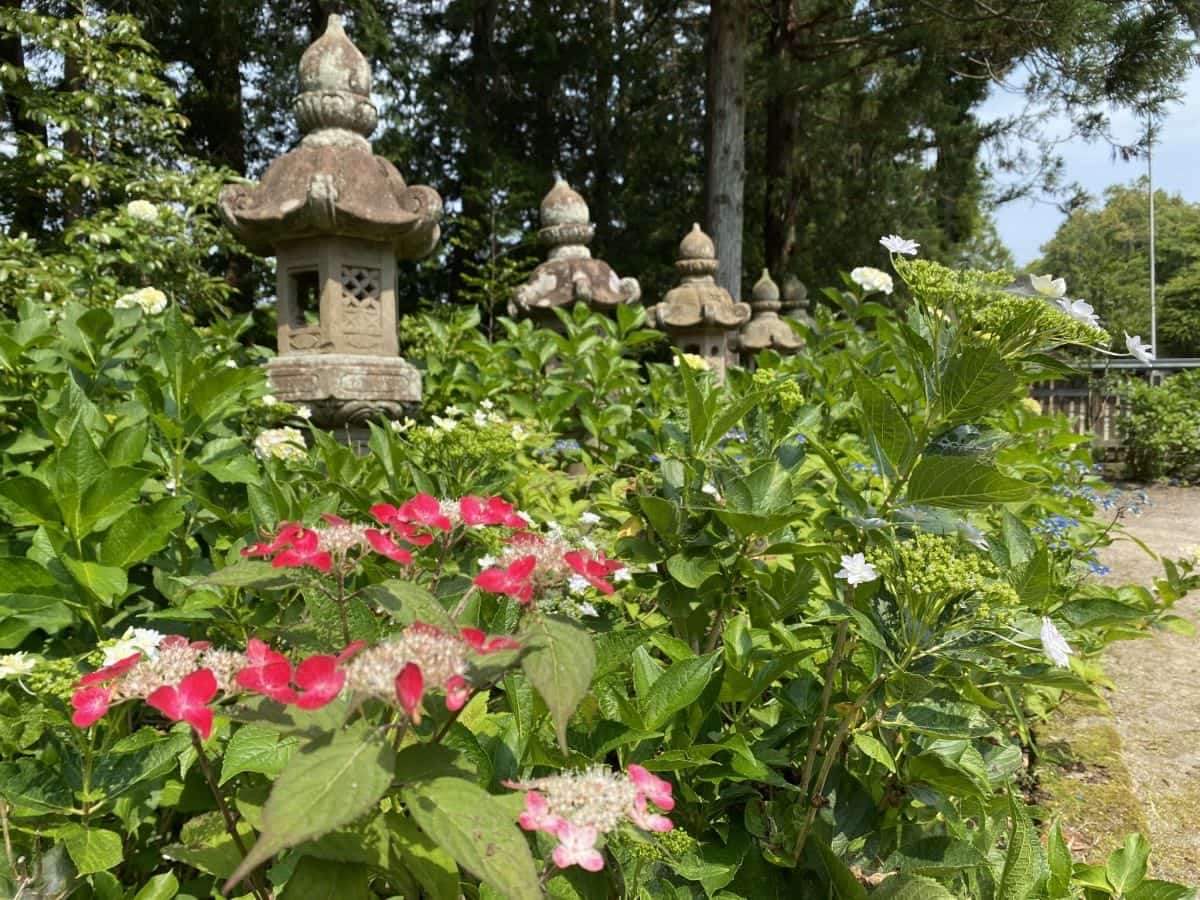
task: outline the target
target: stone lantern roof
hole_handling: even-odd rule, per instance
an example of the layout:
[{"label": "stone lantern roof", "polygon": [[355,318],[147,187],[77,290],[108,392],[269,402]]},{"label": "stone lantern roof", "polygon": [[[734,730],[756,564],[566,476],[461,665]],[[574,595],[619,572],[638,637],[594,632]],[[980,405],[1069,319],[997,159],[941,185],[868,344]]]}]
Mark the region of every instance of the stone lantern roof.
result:
[{"label": "stone lantern roof", "polygon": [[431,187],[408,186],[392,162],[374,155],[368,139],[379,119],[370,98],[371,72],[368,62],[348,38],[339,15],[331,13],[325,33],[307,49],[300,60],[300,93],[292,107],[303,136],[297,147],[270,163],[259,184],[229,184],[221,192],[219,206],[226,223],[252,251],[269,256],[284,242],[319,236],[351,237],[390,244],[399,259],[419,259],[429,254],[438,243],[442,200]]},{"label": "stone lantern roof", "polygon": [[771,278],[768,271],[764,269],[760,278],[752,290],[751,306],[753,312],[751,320],[741,328],[740,348],[751,353],[770,348],[782,353],[793,353],[802,346],[803,341],[778,314],[782,306],[779,288]]},{"label": "stone lantern roof", "polygon": [[730,330],[738,328],[750,318],[751,310],[747,304],[733,301],[730,294],[713,279],[718,267],[714,243],[710,237],[702,231],[698,222],[680,244],[675,265],[680,277],[680,284],[668,291],[661,302],[647,309],[647,321],[654,327],[667,331],[703,328]]},{"label": "stone lantern roof", "polygon": [[539,240],[549,248],[546,260],[536,268],[526,283],[517,288],[509,305],[509,314],[515,317],[533,317],[554,325],[553,309],[583,302],[596,311],[608,311],[621,304],[636,302],[641,296],[640,284],[633,277],[620,278],[607,262],[592,257],[588,246],[594,234],[588,207],[582,196],[560,177],[541,202]]}]

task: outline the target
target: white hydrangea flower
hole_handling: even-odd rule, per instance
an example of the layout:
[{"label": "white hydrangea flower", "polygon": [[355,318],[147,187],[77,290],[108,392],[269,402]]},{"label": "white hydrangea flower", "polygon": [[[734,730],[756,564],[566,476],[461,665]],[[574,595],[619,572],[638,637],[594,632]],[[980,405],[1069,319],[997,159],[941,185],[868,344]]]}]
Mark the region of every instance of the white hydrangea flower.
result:
[{"label": "white hydrangea flower", "polygon": [[271,394],[265,394],[261,399],[262,404],[269,407],[276,405],[278,402],[277,398]]},{"label": "white hydrangea flower", "polygon": [[694,370],[708,370],[710,367],[706,359],[699,355],[690,353],[676,354],[673,362],[676,367],[683,364]]},{"label": "white hydrangea flower", "polygon": [[1045,616],[1042,620],[1040,636],[1045,655],[1057,666],[1065,668],[1069,667],[1069,658],[1074,652],[1049,616]]},{"label": "white hydrangea flower", "polygon": [[173,478],[169,478],[164,481],[164,487],[168,494],[175,496],[177,489],[177,481]]},{"label": "white hydrangea flower", "polygon": [[890,275],[876,268],[863,266],[854,268],[850,274],[850,279],[867,293],[880,292],[890,295],[894,289],[894,282]]},{"label": "white hydrangea flower", "polygon": [[486,426],[489,422],[489,418],[486,412],[482,410],[476,410],[473,414],[472,418],[475,425],[481,428]]},{"label": "white hydrangea flower", "polygon": [[32,656],[23,651],[0,655],[0,680],[12,677],[20,677],[33,671],[41,660],[37,656]]},{"label": "white hydrangea flower", "polygon": [[589,602],[581,602],[578,606],[579,613],[584,616],[593,617],[597,617],[599,614],[595,606]]},{"label": "white hydrangea flower", "polygon": [[895,234],[890,234],[880,238],[880,244],[891,253],[903,255],[916,255],[919,247],[919,243],[902,237]]},{"label": "white hydrangea flower", "polygon": [[401,433],[415,426],[416,424],[415,420],[409,417],[406,417],[402,420],[392,420],[389,424],[392,430],[397,433]]},{"label": "white hydrangea flower", "polygon": [[480,569],[487,569],[497,566],[498,562],[497,558],[493,555],[487,554],[479,558],[477,562]]},{"label": "white hydrangea flower", "polygon": [[631,581],[632,575],[630,571],[626,566],[613,572],[610,579],[615,583],[625,583]]},{"label": "white hydrangea flower", "polygon": [[721,495],[716,486],[711,483],[705,483],[701,488],[701,492],[711,497],[718,502],[721,500]]},{"label": "white hydrangea flower", "polygon": [[1091,304],[1084,300],[1070,300],[1063,298],[1056,301],[1060,308],[1073,318],[1082,323],[1099,329],[1100,325],[1098,317]]},{"label": "white hydrangea flower", "polygon": [[166,635],[152,629],[138,628],[126,628],[122,636],[113,643],[103,648],[103,665],[108,666],[128,657],[135,653],[139,653],[150,659],[154,659],[157,654],[157,648]]},{"label": "white hydrangea flower", "polygon": [[580,515],[579,519],[580,523],[590,526],[596,525],[601,522],[601,518],[588,510]]},{"label": "white hydrangea flower", "polygon": [[463,415],[463,411],[455,405],[450,405],[445,408],[444,411],[445,416],[450,417],[457,417]]},{"label": "white hydrangea flower", "polygon": [[431,418],[434,425],[439,428],[447,432],[452,431],[457,427],[457,421],[452,418],[446,418],[436,415],[432,415]]},{"label": "white hydrangea flower", "polygon": [[1125,333],[1126,346],[1129,353],[1144,364],[1148,365],[1154,362],[1155,356],[1151,349],[1150,345],[1143,343],[1139,335],[1131,336],[1127,333]]},{"label": "white hydrangea flower", "polygon": [[481,408],[487,411],[490,411],[494,409],[495,405],[493,401],[486,399],[481,400],[479,404]]},{"label": "white hydrangea flower", "polygon": [[145,287],[123,295],[116,300],[114,306],[119,309],[140,308],[145,314],[156,315],[162,312],[167,306],[167,296],[160,290],[153,287]]},{"label": "white hydrangea flower", "polygon": [[850,555],[842,555],[840,560],[842,567],[834,576],[842,579],[852,586],[870,582],[878,579],[878,573],[874,566],[866,561],[864,554],[860,552]]},{"label": "white hydrangea flower", "polygon": [[264,460],[272,458],[287,460],[294,460],[306,458],[307,453],[302,433],[297,429],[290,427],[284,427],[275,429],[267,429],[261,432],[254,440],[254,452],[259,458]]},{"label": "white hydrangea flower", "polygon": [[152,223],[158,221],[159,213],[157,206],[149,201],[138,199],[127,204],[126,211],[129,217],[141,222]]},{"label": "white hydrangea flower", "polygon": [[527,437],[527,433],[520,423],[513,423],[511,430],[511,436],[514,441],[519,442],[523,441]]},{"label": "white hydrangea flower", "polygon": [[589,580],[578,574],[572,574],[568,580],[567,586],[569,591],[576,594],[586,592],[590,586]]},{"label": "white hydrangea flower", "polygon": [[236,360],[232,359],[225,359],[224,366],[228,368],[238,368],[238,364]]},{"label": "white hydrangea flower", "polygon": [[1066,288],[1065,279],[1061,278],[1054,278],[1048,275],[1030,275],[1032,287],[1041,295],[1053,298],[1063,298],[1066,293]]},{"label": "white hydrangea flower", "polygon": [[310,420],[313,414],[311,408],[306,405],[299,405],[296,410],[296,415],[305,420]]}]

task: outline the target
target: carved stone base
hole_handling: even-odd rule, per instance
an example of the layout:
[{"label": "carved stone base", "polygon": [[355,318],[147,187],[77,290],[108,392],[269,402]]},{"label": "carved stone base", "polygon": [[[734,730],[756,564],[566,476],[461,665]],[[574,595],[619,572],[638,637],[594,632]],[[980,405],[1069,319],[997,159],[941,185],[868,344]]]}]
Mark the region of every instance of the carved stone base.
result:
[{"label": "carved stone base", "polygon": [[312,411],[314,424],[326,428],[361,425],[380,418],[399,419],[422,399],[421,373],[403,358],[395,357],[337,354],[288,354],[271,360],[267,364],[268,380],[275,395],[284,402],[307,405]]}]

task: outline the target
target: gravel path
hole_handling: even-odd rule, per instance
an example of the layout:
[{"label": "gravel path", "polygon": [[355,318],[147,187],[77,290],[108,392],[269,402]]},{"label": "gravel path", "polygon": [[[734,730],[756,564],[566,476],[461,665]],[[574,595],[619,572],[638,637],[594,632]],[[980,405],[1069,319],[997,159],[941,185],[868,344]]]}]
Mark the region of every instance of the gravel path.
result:
[{"label": "gravel path", "polygon": [[[1109,697],[1121,739],[1122,755],[1148,822],[1152,846],[1151,865],[1155,875],[1190,885],[1200,885],[1200,659],[1198,638],[1158,631],[1144,640],[1120,642],[1110,648],[1106,668],[1117,687]],[[1173,559],[1195,552],[1200,542],[1200,488],[1155,488],[1148,489],[1153,505],[1127,522],[1127,530],[1156,552]],[[1133,541],[1123,540],[1104,550],[1100,559],[1113,570],[1109,578],[1116,582],[1150,585],[1162,567]],[[1175,611],[1200,622],[1200,595],[1194,593],[1179,603]]]}]

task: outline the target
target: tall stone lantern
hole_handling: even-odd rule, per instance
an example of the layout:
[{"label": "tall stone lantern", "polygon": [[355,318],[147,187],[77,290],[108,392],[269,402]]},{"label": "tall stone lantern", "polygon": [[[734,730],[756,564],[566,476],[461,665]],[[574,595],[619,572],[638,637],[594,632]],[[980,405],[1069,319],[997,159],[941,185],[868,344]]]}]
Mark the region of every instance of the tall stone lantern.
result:
[{"label": "tall stone lantern", "polygon": [[509,314],[515,318],[532,318],[541,326],[558,328],[560,324],[554,310],[583,302],[595,311],[608,312],[620,304],[637,302],[641,295],[641,287],[635,278],[618,276],[607,262],[592,257],[588,246],[594,234],[594,227],[590,222],[590,211],[582,196],[560,177],[541,202],[539,240],[549,248],[548,258],[535,269],[527,282],[516,289],[508,306]]},{"label": "tall stone lantern", "polygon": [[680,277],[680,284],[668,291],[661,302],[647,309],[647,321],[650,326],[666,332],[674,344],[684,352],[702,356],[719,380],[723,380],[727,366],[737,363],[738,329],[750,319],[751,309],[747,304],[734,301],[728,291],[718,285],[713,277],[719,268],[713,240],[694,223],[692,231],[680,242],[675,266]]},{"label": "tall stone lantern", "polygon": [[368,138],[377,124],[377,111],[370,99],[371,71],[368,62],[345,34],[340,16],[331,13],[325,33],[306,50],[300,61],[300,93],[292,107],[303,136],[297,147],[270,163],[259,184],[229,184],[222,189],[219,204],[225,222],[252,251],[277,257],[278,356],[268,363],[268,377],[275,395],[288,402],[309,405],[315,422],[324,427],[354,426],[382,415],[394,417],[421,398],[421,374],[398,354],[396,298],[396,259],[421,259],[434,250],[440,235],[441,197],[428,186],[408,186],[390,161],[374,155]]},{"label": "tall stone lantern", "polygon": [[752,317],[748,323],[742,327],[740,335],[740,346],[745,364],[749,364],[758,352],[765,349],[772,349],[781,354],[787,355],[796,352],[804,342],[778,313],[782,306],[779,288],[771,278],[768,271],[764,269],[760,278],[753,288],[751,299]]}]

